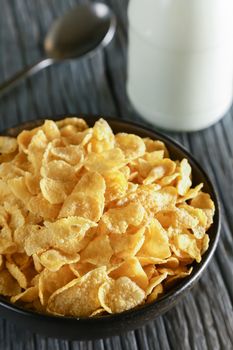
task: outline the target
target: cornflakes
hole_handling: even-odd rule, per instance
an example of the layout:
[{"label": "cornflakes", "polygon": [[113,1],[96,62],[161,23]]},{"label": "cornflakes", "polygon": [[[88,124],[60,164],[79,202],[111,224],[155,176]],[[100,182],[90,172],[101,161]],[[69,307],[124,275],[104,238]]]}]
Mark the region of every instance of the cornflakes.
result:
[{"label": "cornflakes", "polygon": [[209,194],[202,192],[203,184],[196,184],[192,188],[192,169],[187,159],[177,160],[171,159],[165,144],[161,141],[122,132],[115,135],[105,119],[100,119],[90,128],[82,118],[68,117],[60,121],[46,120],[43,125],[33,129],[22,131],[17,138],[0,136],[0,294],[12,302],[38,312],[62,316],[89,317],[122,312],[143,304],[154,302],[178,281],[192,274],[192,264],[200,262],[209,245],[209,236],[207,231],[213,222],[215,207]]}]

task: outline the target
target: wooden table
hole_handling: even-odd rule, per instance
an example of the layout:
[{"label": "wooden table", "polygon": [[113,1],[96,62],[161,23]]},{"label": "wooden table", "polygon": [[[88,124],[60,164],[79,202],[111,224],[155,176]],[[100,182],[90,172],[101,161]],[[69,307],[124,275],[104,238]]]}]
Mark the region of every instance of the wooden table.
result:
[{"label": "wooden table", "polygon": [[[78,342],[60,341],[17,329],[14,325],[4,320],[0,319],[0,349],[35,350],[59,349],[66,350],[86,349],[105,350],[138,349],[142,350],[155,349],[165,350],[174,349],[225,350],[233,348],[233,317],[232,310],[233,288],[233,241],[232,236],[233,222],[233,111],[232,108],[219,123],[203,131],[190,134],[184,133],[172,133],[171,136],[186,146],[192,152],[207,171],[219,193],[222,204],[223,222],[220,242],[214,257],[200,281],[188,295],[173,309],[142,328],[124,335],[93,342]],[[105,51],[99,51],[91,58],[72,61],[46,69],[22,84],[0,100],[0,129],[6,128],[24,120],[64,113],[93,113],[103,115],[110,115],[144,122],[132,109],[127,99],[125,88],[126,74],[127,24],[127,10],[128,0],[108,0],[118,17],[118,30],[113,42]],[[71,0],[0,0],[0,82],[27,64],[33,63],[43,55],[43,38],[53,20],[79,1]]]}]

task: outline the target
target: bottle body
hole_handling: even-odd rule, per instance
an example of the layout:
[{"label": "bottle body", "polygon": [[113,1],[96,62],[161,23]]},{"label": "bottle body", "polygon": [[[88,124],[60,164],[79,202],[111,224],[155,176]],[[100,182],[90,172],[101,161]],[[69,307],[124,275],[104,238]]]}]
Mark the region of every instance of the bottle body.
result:
[{"label": "bottle body", "polygon": [[[222,117],[232,103],[233,91],[233,7],[230,0],[195,0],[195,5],[192,9],[192,3],[186,0],[146,0],[143,4],[150,8],[150,14],[143,19],[138,26],[137,16],[143,16],[143,9],[139,14],[142,4],[137,0],[131,0],[129,11],[129,38],[127,91],[131,102],[143,117],[157,126],[171,130],[190,131],[198,130],[209,126]],[[214,6],[215,1],[216,11],[212,11],[212,16],[209,24],[204,22],[204,14],[210,5]],[[225,22],[219,20],[219,16],[225,16]],[[220,28],[221,24],[225,28]]]}]

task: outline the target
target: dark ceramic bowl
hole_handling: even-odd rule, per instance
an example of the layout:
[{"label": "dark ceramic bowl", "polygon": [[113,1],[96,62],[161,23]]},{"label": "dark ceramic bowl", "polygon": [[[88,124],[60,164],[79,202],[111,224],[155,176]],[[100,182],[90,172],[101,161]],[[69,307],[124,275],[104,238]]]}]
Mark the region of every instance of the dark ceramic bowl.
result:
[{"label": "dark ceramic bowl", "polygon": [[[164,142],[169,150],[171,158],[178,159],[187,158],[192,166],[193,174],[193,185],[204,182],[204,190],[210,194],[215,204],[216,210],[213,224],[208,232],[210,237],[210,241],[209,248],[203,256],[201,263],[195,264],[192,274],[184,279],[158,300],[149,304],[118,314],[103,316],[92,318],[76,318],[49,316],[26,310],[16,306],[0,298],[0,315],[20,326],[33,332],[39,333],[50,337],[65,338],[72,340],[96,339],[115,335],[141,327],[146,323],[154,319],[174,306],[194,285],[198,280],[208,265],[215,250],[219,238],[220,228],[220,216],[219,201],[214,188],[208,176],[198,163],[188,151],[179,144],[167,137],[159,133],[140,125],[118,119],[106,118],[115,133],[120,132],[134,133],[142,137],[147,137],[160,140]],[[24,129],[29,129],[41,124],[42,120],[38,120],[23,124],[7,130],[1,134],[15,136]],[[99,117],[83,116],[91,127]],[[65,117],[61,116],[50,119],[60,119]]]}]

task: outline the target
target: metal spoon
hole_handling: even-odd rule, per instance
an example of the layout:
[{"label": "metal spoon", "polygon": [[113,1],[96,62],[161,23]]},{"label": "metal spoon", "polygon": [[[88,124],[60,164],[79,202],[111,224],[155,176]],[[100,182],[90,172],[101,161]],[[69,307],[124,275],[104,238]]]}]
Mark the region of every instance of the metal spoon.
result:
[{"label": "metal spoon", "polygon": [[87,4],[89,5],[81,4],[76,6],[59,18],[54,22],[44,40],[44,47],[45,57],[37,62],[23,69],[17,73],[11,78],[0,85],[0,95],[2,95],[15,86],[22,80],[55,63],[61,62],[67,59],[78,58],[89,53],[98,48],[106,46],[111,40],[115,32],[116,24],[116,20],[115,16],[109,7],[102,3]]}]

